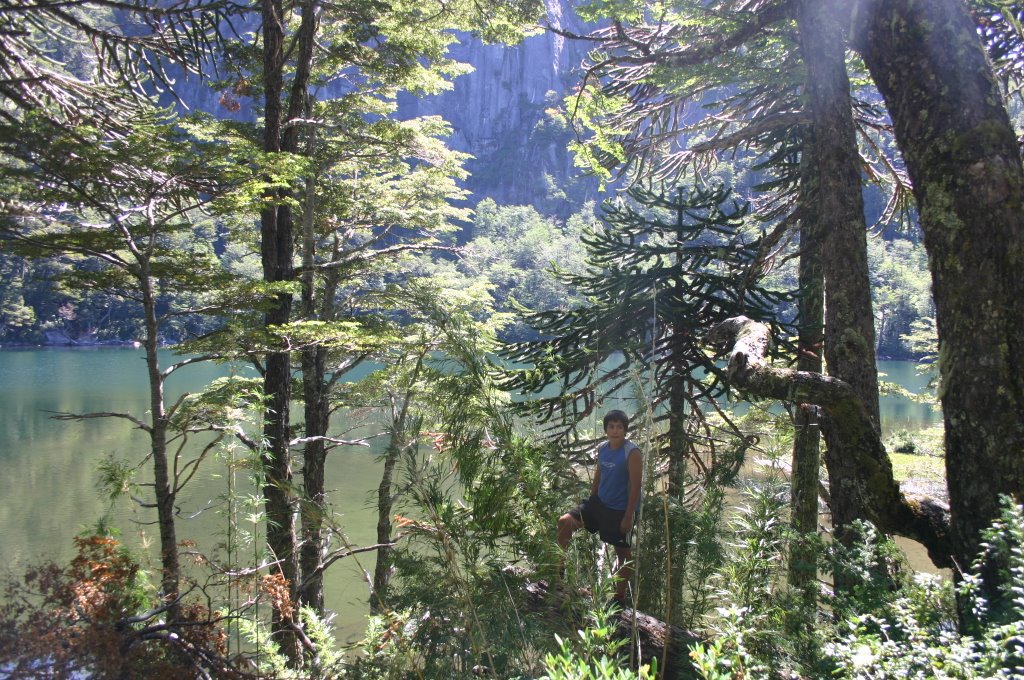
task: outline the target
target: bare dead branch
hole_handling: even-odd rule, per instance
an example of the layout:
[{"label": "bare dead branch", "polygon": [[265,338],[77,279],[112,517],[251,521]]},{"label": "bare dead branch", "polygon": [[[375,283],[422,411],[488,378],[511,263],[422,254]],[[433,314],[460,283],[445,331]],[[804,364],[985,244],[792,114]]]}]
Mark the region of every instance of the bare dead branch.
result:
[{"label": "bare dead branch", "polygon": [[119,418],[127,420],[131,422],[138,428],[148,433],[152,433],[152,427],[144,422],[129,414],[116,412],[98,412],[79,414],[61,412],[43,411],[47,413],[52,413],[51,418],[55,420],[76,421],[100,418]]}]

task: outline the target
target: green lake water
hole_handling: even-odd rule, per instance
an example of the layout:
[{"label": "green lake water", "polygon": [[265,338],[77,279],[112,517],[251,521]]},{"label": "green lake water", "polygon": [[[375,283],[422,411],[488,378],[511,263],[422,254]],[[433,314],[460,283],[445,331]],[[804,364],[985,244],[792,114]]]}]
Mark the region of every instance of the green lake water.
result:
[{"label": "green lake water", "polygon": [[[147,437],[124,420],[102,419],[73,422],[53,420],[52,413],[127,412],[145,421],[148,401],[145,368],[141,351],[121,348],[85,349],[15,349],[0,351],[0,534],[3,550],[0,564],[4,570],[18,572],[25,566],[49,557],[64,562],[74,554],[72,538],[108,514],[126,542],[148,557],[147,567],[157,572],[157,531],[148,510],[139,510],[123,498],[111,509],[97,491],[97,465],[107,455],[140,462],[147,449]],[[372,498],[381,478],[374,448],[340,448],[329,454],[326,483],[338,519],[353,547],[375,543],[376,501]],[[222,539],[225,505],[220,499],[227,493],[229,481],[222,462],[210,459],[180,500],[183,514],[199,516],[179,523],[178,538],[195,540],[207,551]],[[362,569],[373,571],[372,552],[336,565],[326,575],[327,606],[338,613],[337,625],[342,639],[358,638],[362,631],[369,596]],[[897,397],[882,397],[883,429],[915,429],[938,420],[938,411]],[[196,391],[213,379],[228,374],[228,367],[200,363],[183,369],[171,376],[167,389],[168,404],[184,391]],[[879,362],[886,379],[918,392],[926,385],[911,362]],[[233,481],[242,492],[248,481],[240,472]],[[341,430],[353,423],[338,421],[333,425]],[[162,360],[173,360],[169,351]],[[140,475],[146,479],[148,467]]]},{"label": "green lake water", "polygon": [[[52,413],[127,412],[145,421],[148,416],[148,390],[143,356],[140,350],[117,348],[84,349],[16,349],[0,351],[0,533],[3,547],[0,569],[17,572],[27,565],[49,558],[64,562],[74,555],[73,537],[108,514],[126,543],[148,558],[147,569],[158,572],[158,528],[149,523],[155,514],[123,498],[112,508],[97,492],[97,465],[109,454],[135,462],[141,461],[148,449],[148,437],[125,420],[104,418],[82,421],[56,421]],[[376,543],[376,500],[369,498],[381,481],[375,448],[338,448],[329,455],[326,481],[338,519],[352,546]],[[179,523],[178,540],[195,539],[202,550],[210,550],[225,538],[225,501],[229,481],[223,460],[208,459],[179,500],[183,516],[198,515]],[[340,614],[335,622],[343,639],[361,636],[369,593],[360,565],[372,573],[374,561],[371,553],[337,563],[327,575],[327,606]],[[229,367],[198,363],[183,368],[169,377],[166,400],[171,403],[184,391],[198,391],[211,380],[229,373]],[[237,493],[258,493],[243,471],[233,476]],[[150,475],[148,464],[140,472],[140,482]],[[161,361],[174,360],[168,351]],[[239,514],[250,511],[239,506]]]}]

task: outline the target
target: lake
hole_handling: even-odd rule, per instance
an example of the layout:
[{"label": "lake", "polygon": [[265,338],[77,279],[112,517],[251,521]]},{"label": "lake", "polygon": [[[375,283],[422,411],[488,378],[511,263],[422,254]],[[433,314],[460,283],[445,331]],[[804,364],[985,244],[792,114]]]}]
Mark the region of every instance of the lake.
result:
[{"label": "lake", "polygon": [[[156,527],[142,523],[152,518],[123,498],[112,508],[97,492],[97,465],[108,455],[140,462],[148,448],[148,437],[123,420],[101,419],[74,422],[52,420],[53,412],[128,412],[145,420],[149,399],[142,351],[122,348],[0,350],[0,459],[4,472],[0,479],[0,536],[3,540],[5,570],[18,572],[26,565],[48,558],[66,562],[74,553],[72,538],[108,514],[113,524],[121,528],[123,541],[148,557],[147,568],[158,572]],[[329,454],[326,485],[331,491],[330,499],[352,546],[376,543],[376,490],[381,478],[376,448],[371,448],[338,449]],[[211,545],[223,531],[225,506],[222,499],[206,509],[207,499],[221,499],[227,494],[229,481],[222,461],[210,460],[180,500],[185,516],[204,510],[194,519],[180,522],[178,540],[194,538],[203,546]],[[328,608],[338,612],[339,636],[346,640],[361,638],[369,593],[361,569],[373,570],[372,552],[337,564],[328,572],[325,584]],[[937,410],[896,397],[882,397],[883,429],[916,429],[939,419]],[[172,374],[167,386],[168,404],[184,391],[197,391],[214,378],[229,374],[229,367],[197,363]],[[879,362],[886,381],[899,383],[911,391],[922,391],[927,379],[917,375],[913,362]],[[233,482],[244,491],[248,479],[239,472]],[[174,356],[168,351],[160,360],[170,363]]]},{"label": "lake", "polygon": [[[3,568],[11,572],[48,557],[65,562],[74,555],[73,537],[109,513],[111,522],[122,531],[122,540],[149,558],[144,565],[154,573],[158,571],[158,527],[140,523],[151,519],[148,511],[139,510],[124,497],[111,509],[97,491],[97,465],[109,454],[136,462],[148,451],[148,436],[123,419],[97,419],[82,421],[55,421],[53,412],[128,412],[141,419],[147,420],[148,390],[142,351],[122,348],[85,348],[81,349],[14,349],[0,351],[0,463],[5,473],[0,478],[0,536],[4,540]],[[325,482],[350,543],[357,546],[376,543],[376,498],[369,498],[381,481],[375,448],[355,447],[330,453]],[[223,499],[204,510],[209,499],[222,499],[229,489],[224,461],[209,460],[179,499],[182,513],[187,516],[203,510],[196,518],[179,523],[177,539],[197,539],[204,548],[221,539],[226,508]],[[359,565],[351,558],[335,565],[328,574],[327,606],[340,614],[336,622],[341,638],[361,637],[369,593]],[[184,367],[169,378],[166,397],[169,404],[184,391],[197,391],[212,380],[230,373],[224,365],[198,364]],[[258,493],[242,472],[234,478],[237,493]],[[371,555],[359,555],[359,563],[372,573],[374,562]],[[161,362],[174,361],[170,351],[161,356]],[[149,466],[140,471],[140,480],[148,479]],[[243,516],[249,509],[237,508]]]}]

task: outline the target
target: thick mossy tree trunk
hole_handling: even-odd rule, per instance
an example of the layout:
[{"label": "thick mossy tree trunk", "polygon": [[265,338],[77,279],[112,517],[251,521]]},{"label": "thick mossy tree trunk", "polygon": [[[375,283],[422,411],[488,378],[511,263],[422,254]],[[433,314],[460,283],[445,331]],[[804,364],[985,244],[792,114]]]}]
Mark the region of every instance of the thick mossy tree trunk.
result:
[{"label": "thick mossy tree trunk", "polygon": [[940,347],[941,398],[946,430],[946,469],[949,488],[955,560],[964,569],[979,552],[981,531],[998,516],[1000,493],[1024,497],[1024,273],[1024,179],[1018,142],[973,22],[961,0],[863,0],[853,3],[853,39],[884,98],[914,187],[932,278]]},{"label": "thick mossy tree trunk", "polygon": [[[828,374],[850,385],[877,430],[879,420],[877,373],[874,354],[875,336],[867,261],[866,228],[861,190],[860,165],[845,56],[844,35],[826,1],[806,0],[799,2],[798,17],[801,51],[808,70],[807,97],[813,123],[811,161],[815,178],[816,213],[822,221],[822,260],[825,277],[825,320],[824,353]],[[870,518],[870,491],[864,488],[867,477],[858,466],[870,460],[876,466],[889,466],[888,457],[871,447],[852,450],[869,444],[865,440],[839,437],[839,428],[828,426],[824,428],[832,521],[840,541],[853,520]]]}]

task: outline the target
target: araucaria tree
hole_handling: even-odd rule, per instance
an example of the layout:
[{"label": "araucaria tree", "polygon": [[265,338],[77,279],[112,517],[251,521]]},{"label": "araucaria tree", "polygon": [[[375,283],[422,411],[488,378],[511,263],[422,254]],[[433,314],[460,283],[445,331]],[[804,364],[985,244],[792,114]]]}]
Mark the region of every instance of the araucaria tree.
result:
[{"label": "araucaria tree", "polygon": [[730,190],[720,185],[659,191],[636,186],[629,190],[627,199],[606,202],[601,224],[582,237],[588,254],[586,273],[560,275],[565,284],[586,298],[588,303],[567,311],[538,311],[526,317],[543,339],[513,344],[505,353],[511,361],[528,363],[534,367],[515,374],[508,386],[532,393],[557,384],[559,395],[538,398],[523,405],[540,416],[541,421],[573,427],[603,402],[638,383],[652,391],[647,397],[656,422],[667,422],[666,435],[658,440],[658,451],[669,460],[669,492],[678,497],[683,493],[688,459],[706,472],[725,461],[716,459],[715,436],[703,415],[724,391],[716,366],[698,341],[702,329],[738,313],[770,321],[774,307],[788,295],[764,288],[758,280],[763,258],[763,239],[744,228],[749,206],[733,199]]},{"label": "araucaria tree", "polygon": [[[871,107],[851,99],[843,49],[820,31],[828,26],[809,10],[798,15],[798,3],[749,3],[726,0],[714,3],[683,3],[666,17],[643,11],[613,15],[614,26],[597,30],[593,36],[606,50],[595,58],[590,71],[594,84],[579,96],[585,121],[596,111],[596,134],[587,146],[593,162],[617,168],[629,180],[646,177],[672,178],[705,176],[722,155],[739,156],[760,172],[757,182],[748,187],[759,206],[757,217],[771,226],[768,243],[781,251],[798,223],[804,227],[799,249],[800,259],[819,262],[824,285],[805,280],[800,292],[801,325],[807,333],[801,352],[820,353],[817,331],[806,326],[811,311],[822,304],[809,296],[826,296],[823,340],[829,374],[852,384],[877,426],[877,379],[874,363],[874,332],[867,266],[866,229],[860,191],[857,133],[876,124],[867,114]],[[833,518],[840,530],[854,520],[879,518],[872,499],[884,496],[888,508],[899,493],[873,441],[853,441],[831,435],[837,428],[826,428]],[[800,23],[813,26],[815,42],[792,29]],[[874,484],[865,484],[863,472],[882,469]],[[895,190],[887,212],[898,209],[903,192]],[[874,160],[881,169],[891,165],[882,155]],[[801,60],[802,50],[813,53],[813,59]],[[874,176],[892,176],[873,169]]]}]

